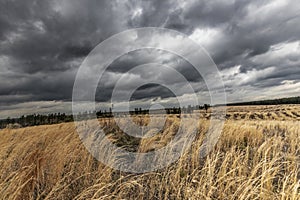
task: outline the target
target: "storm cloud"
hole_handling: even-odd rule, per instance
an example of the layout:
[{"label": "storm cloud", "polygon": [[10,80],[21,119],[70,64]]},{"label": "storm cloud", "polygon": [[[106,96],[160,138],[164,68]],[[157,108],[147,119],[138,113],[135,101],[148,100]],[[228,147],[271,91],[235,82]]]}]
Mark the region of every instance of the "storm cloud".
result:
[{"label": "storm cloud", "polygon": [[[34,112],[39,112],[38,108],[43,107],[43,112],[60,111],[70,112],[73,85],[78,68],[93,48],[109,37],[127,29],[145,27],[162,27],[172,29],[186,34],[200,45],[204,47],[219,68],[227,93],[228,102],[246,101],[269,98],[275,98],[298,95],[300,90],[300,3],[292,0],[233,0],[175,1],[147,0],[143,1],[131,0],[126,1],[70,0],[24,0],[20,1],[0,0],[0,117],[15,116],[19,114]],[[205,101],[209,99],[205,84],[201,76],[194,71],[192,66],[185,60],[171,53],[157,50],[140,50],[123,55],[112,63],[103,77],[99,87],[97,100],[105,102],[109,101],[114,85],[122,75],[128,75],[127,71],[138,65],[156,62],[169,65],[179,71],[192,85],[195,91],[203,93]],[[171,99],[175,95],[158,85],[150,85],[138,89],[134,96],[134,100],[153,99]],[[178,88],[184,88],[184,83],[180,84],[167,75],[163,77],[168,83],[178,84]],[[146,73],[141,71],[138,77]],[[184,89],[180,92],[184,95]],[[132,83],[137,80],[133,78]]]}]

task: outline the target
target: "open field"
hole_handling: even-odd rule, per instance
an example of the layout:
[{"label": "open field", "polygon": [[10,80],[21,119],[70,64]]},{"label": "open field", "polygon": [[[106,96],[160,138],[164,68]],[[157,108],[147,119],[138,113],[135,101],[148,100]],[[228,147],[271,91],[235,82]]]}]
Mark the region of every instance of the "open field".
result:
[{"label": "open field", "polygon": [[[120,172],[105,166],[92,157],[82,144],[77,134],[73,123],[68,123],[13,129],[4,129],[0,131],[0,199],[271,199],[300,199],[300,105],[281,105],[279,106],[246,106],[228,107],[225,125],[221,136],[213,151],[205,158],[199,160],[198,151],[202,143],[202,139],[209,126],[210,113],[201,112],[202,119],[199,125],[199,133],[190,150],[176,162],[163,170],[141,174],[133,174]],[[172,114],[167,120],[164,130],[151,138],[141,140],[126,136],[118,128],[115,123],[107,119],[100,119],[100,123],[104,128],[108,137],[120,146],[124,145],[132,151],[145,152],[162,147],[170,141],[177,129],[180,118]],[[147,119],[145,117],[141,123],[146,123]]]}]

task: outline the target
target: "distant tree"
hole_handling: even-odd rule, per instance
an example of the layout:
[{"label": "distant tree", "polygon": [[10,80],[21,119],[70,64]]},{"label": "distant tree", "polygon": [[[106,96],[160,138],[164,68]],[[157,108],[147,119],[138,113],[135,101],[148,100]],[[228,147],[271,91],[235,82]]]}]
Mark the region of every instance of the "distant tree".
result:
[{"label": "distant tree", "polygon": [[11,123],[10,117],[9,116],[6,120],[7,125],[8,124]]},{"label": "distant tree", "polygon": [[187,109],[187,113],[192,113],[192,109],[191,105],[188,105]]},{"label": "distant tree", "polygon": [[204,108],[206,111],[207,114],[208,108],[211,106],[208,104],[204,104]]}]

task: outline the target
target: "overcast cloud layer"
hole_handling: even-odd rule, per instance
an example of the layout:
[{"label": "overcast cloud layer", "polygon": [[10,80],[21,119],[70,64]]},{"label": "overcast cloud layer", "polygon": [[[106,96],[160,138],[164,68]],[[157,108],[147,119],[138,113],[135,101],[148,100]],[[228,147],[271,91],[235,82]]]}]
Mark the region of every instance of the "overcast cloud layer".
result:
[{"label": "overcast cloud layer", "polygon": [[[21,0],[23,1],[0,0],[0,118],[36,112],[70,112],[73,83],[78,69],[83,60],[94,47],[102,41],[116,33],[132,28],[147,27],[164,27],[179,31],[186,34],[205,48],[219,68],[226,88],[228,102],[245,101],[293,96],[298,96],[300,91],[300,2],[292,0],[224,0],[186,1],[156,0],[140,1],[56,0]],[[151,62],[166,63],[178,70],[192,83],[193,87],[207,95],[202,79],[191,70],[191,66],[184,60],[166,52],[140,50],[121,57],[112,64],[103,79],[105,84],[99,93],[98,100],[103,101],[109,100],[111,90],[120,76],[136,65]],[[156,85],[151,85],[143,87],[135,95],[134,99],[141,101],[145,98],[156,99],[172,99],[172,94],[164,89]],[[167,81],[171,81],[169,77],[164,77]],[[183,84],[177,87],[182,88]]]}]

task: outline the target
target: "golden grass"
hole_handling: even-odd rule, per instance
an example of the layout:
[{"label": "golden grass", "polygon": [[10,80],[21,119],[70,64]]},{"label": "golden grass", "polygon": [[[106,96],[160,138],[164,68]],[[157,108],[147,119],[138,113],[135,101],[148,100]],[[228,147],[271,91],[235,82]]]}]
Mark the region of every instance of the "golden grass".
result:
[{"label": "golden grass", "polygon": [[[229,107],[226,122],[220,139],[212,152],[205,158],[199,159],[199,149],[202,143],[202,136],[207,130],[209,123],[208,119],[201,121],[199,135],[188,152],[175,163],[165,169],[142,174],[136,174],[124,173],[105,166],[92,157],[82,144],[77,134],[73,123],[12,129],[0,130],[0,199],[233,199],[281,199],[300,199],[300,175],[299,171],[300,137],[300,110],[298,106],[249,106],[247,107]],[[133,145],[139,144],[135,150],[140,152],[144,152],[163,147],[172,138],[178,127],[179,118],[175,116],[169,116],[165,129],[151,138],[133,141]],[[112,140],[130,143],[132,138],[124,136],[114,123],[102,118],[101,123],[105,128],[108,135]],[[134,119],[138,123],[148,123],[147,119],[139,118]],[[200,113],[205,116],[210,114]]]}]

